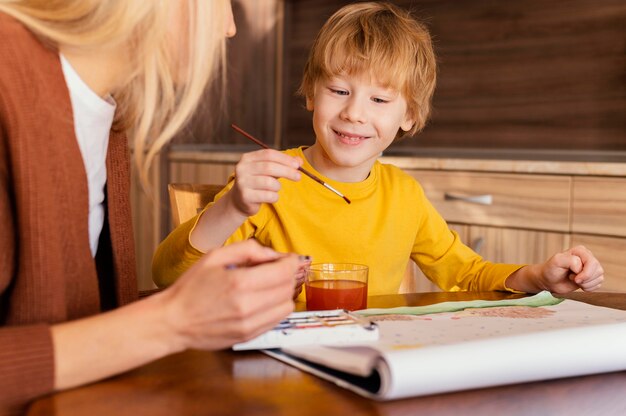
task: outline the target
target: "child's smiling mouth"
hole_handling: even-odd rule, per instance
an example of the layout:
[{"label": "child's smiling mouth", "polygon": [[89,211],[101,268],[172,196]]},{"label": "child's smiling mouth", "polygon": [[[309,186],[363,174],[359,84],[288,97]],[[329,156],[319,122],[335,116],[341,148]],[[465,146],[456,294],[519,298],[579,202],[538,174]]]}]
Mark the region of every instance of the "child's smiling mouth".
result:
[{"label": "child's smiling mouth", "polygon": [[369,136],[363,136],[355,134],[340,131],[333,129],[332,130],[342,143],[350,145],[356,145],[369,138]]}]

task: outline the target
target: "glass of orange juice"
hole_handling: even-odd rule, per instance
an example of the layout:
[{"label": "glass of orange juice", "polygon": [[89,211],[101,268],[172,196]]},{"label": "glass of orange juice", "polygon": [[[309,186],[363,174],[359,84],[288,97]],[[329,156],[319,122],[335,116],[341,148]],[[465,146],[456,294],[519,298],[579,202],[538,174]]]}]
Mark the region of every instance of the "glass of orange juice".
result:
[{"label": "glass of orange juice", "polygon": [[305,282],[306,302],[307,310],[317,310],[344,309],[352,311],[367,308],[368,266],[360,264],[346,263],[319,263],[310,265],[306,270]]}]

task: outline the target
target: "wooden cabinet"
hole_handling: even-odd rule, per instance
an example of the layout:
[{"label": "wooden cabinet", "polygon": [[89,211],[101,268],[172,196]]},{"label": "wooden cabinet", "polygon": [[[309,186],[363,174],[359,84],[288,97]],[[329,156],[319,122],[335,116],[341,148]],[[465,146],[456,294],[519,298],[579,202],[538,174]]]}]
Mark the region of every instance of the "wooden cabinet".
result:
[{"label": "wooden cabinet", "polygon": [[470,226],[468,234],[468,245],[487,260],[500,263],[539,263],[544,261],[554,254],[569,247],[570,236],[564,233],[505,228],[478,226]]},{"label": "wooden cabinet", "polygon": [[[543,262],[552,255],[569,247],[570,243],[570,235],[562,233],[527,230],[449,223],[450,228],[458,233],[464,243],[486,259],[493,262],[518,264]],[[440,290],[436,285],[428,280],[419,269],[415,263],[410,261],[399,293],[424,292],[434,292]]]},{"label": "wooden cabinet", "polygon": [[590,249],[598,258],[602,264],[605,271],[606,281],[602,289],[608,291],[626,291],[626,178],[580,177],[576,177],[573,182],[572,229],[572,245],[582,244]]},{"label": "wooden cabinet", "polygon": [[580,177],[575,177],[573,183],[573,216],[572,231],[576,233],[586,233],[619,236],[626,237],[626,178]]},{"label": "wooden cabinet", "polygon": [[605,272],[605,281],[600,291],[617,292],[626,292],[626,238],[609,237],[596,235],[572,234],[572,245],[583,245],[592,251],[602,264]]},{"label": "wooden cabinet", "polygon": [[[600,261],[605,271],[605,282],[601,291],[626,291],[626,178],[620,177],[534,174],[410,169],[406,170],[421,183],[429,199],[446,220],[453,223],[455,229],[463,227],[462,240],[489,261],[508,263],[542,263],[555,253],[577,245],[583,245],[590,249]],[[433,290],[434,285],[418,283],[424,278],[415,265],[409,265],[402,288]]]},{"label": "wooden cabinet", "polygon": [[[460,235],[463,242],[489,261],[507,263],[536,263],[544,261],[556,252],[566,249],[569,243],[571,178],[559,176],[423,170],[407,170],[422,186],[427,196],[438,211]],[[421,283],[425,278],[416,265],[410,264],[401,289],[409,291],[416,288],[437,291],[437,287],[430,282],[425,285]]]}]

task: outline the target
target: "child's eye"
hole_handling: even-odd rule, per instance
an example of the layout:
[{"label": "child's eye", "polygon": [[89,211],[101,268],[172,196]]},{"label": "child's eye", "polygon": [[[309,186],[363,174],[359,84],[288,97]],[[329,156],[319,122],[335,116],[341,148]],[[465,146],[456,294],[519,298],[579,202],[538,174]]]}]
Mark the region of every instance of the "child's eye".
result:
[{"label": "child's eye", "polygon": [[390,101],[381,98],[377,98],[375,97],[371,99],[376,103],[386,103]]},{"label": "child's eye", "polygon": [[335,94],[340,95],[348,95],[348,91],[342,90],[331,88],[329,88],[330,91]]}]

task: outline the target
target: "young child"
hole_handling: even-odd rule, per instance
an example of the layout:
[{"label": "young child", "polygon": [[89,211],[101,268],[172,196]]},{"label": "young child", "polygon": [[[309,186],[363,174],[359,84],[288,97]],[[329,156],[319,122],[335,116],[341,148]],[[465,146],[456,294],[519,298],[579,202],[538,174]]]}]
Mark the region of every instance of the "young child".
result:
[{"label": "young child", "polygon": [[[280,252],[293,252],[310,255],[314,262],[349,262],[367,264],[370,268],[369,295],[397,294],[409,259],[413,259],[428,278],[445,291],[470,290],[474,291],[507,290],[527,292],[546,290],[561,293],[581,288],[588,291],[597,289],[603,281],[603,269],[591,252],[580,246],[555,255],[544,264],[528,265],[496,264],[485,261],[463,243],[429,202],[417,180],[393,166],[382,164],[376,160],[390,144],[402,136],[420,131],[427,121],[436,78],[436,65],[429,32],[405,11],[389,3],[359,3],[343,7],[325,23],[314,42],[305,70],[300,92],[306,99],[307,110],[312,111],[316,140],[314,145],[285,151],[261,150],[243,155],[226,187],[201,214],[173,231],[157,250],[153,264],[154,280],[160,286],[166,286],[211,248],[251,238]],[[299,165],[315,174],[350,199],[351,204],[298,171]]]}]

